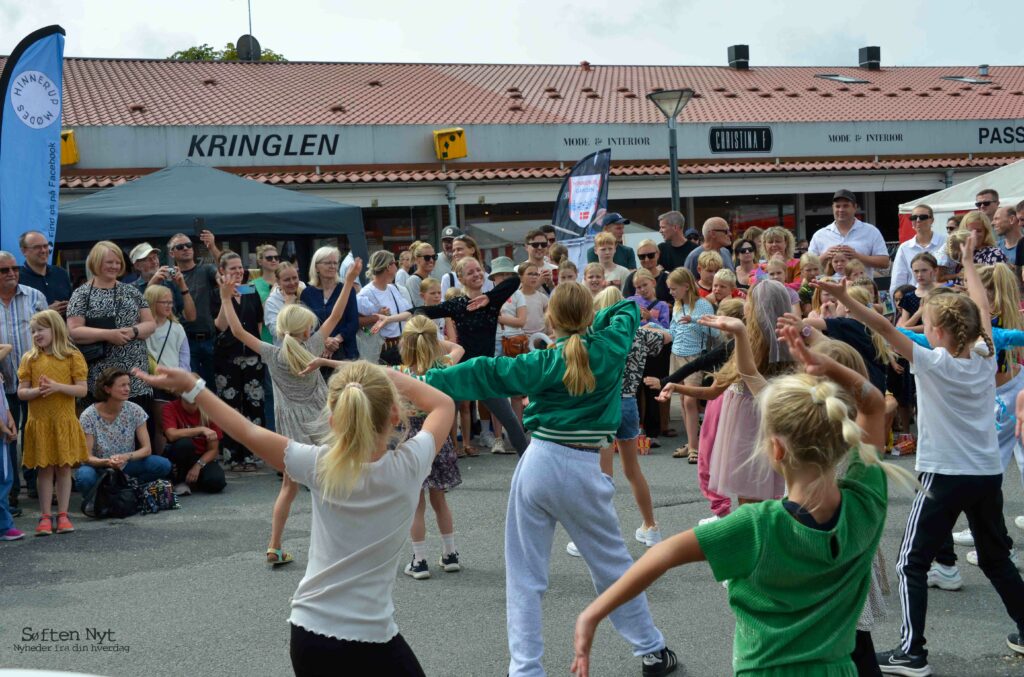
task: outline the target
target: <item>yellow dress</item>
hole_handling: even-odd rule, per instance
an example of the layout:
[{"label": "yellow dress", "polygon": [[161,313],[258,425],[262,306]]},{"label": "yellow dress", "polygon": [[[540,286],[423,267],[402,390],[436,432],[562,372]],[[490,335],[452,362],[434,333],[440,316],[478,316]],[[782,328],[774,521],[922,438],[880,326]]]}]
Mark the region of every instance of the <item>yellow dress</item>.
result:
[{"label": "yellow dress", "polygon": [[[88,458],[85,435],[76,415],[75,397],[61,393],[55,393],[45,397],[40,397],[28,402],[28,415],[23,436],[23,466],[29,468],[65,465],[73,466],[84,462]],[[45,375],[53,381],[70,385],[78,381],[87,381],[88,368],[80,352],[75,350],[65,359],[61,360],[45,353],[34,359],[27,354],[22,358],[18,371],[19,381],[38,388],[41,376]]]}]

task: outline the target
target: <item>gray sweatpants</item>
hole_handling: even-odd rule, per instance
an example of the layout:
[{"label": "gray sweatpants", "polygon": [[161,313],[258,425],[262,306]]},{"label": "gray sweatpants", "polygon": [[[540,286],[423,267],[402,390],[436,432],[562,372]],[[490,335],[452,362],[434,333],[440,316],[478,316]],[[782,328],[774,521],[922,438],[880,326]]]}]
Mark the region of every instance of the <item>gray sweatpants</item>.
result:
[{"label": "gray sweatpants", "polygon": [[[622,538],[619,521],[613,505],[614,483],[599,468],[599,454],[569,448],[535,438],[518,463],[513,477],[507,512],[505,543],[508,642],[511,656],[509,677],[535,677],[545,675],[541,662],[543,648],[541,602],[548,585],[548,569],[556,521],[561,523],[578,548],[588,567],[596,592],[600,594],[620,577],[634,562]],[[652,621],[645,594],[641,594],[610,614],[614,627],[632,646],[636,656],[659,651],[665,647],[664,637]]]}]

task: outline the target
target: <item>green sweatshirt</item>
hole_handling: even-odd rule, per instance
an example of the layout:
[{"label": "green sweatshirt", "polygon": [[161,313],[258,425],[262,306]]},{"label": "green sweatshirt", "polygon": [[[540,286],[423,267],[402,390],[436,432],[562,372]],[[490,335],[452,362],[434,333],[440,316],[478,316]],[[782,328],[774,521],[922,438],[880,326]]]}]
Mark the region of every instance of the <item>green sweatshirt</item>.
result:
[{"label": "green sweatshirt", "polygon": [[884,527],[887,507],[887,479],[879,465],[865,466],[856,452],[851,453],[848,475],[839,481],[841,500],[838,521],[830,531],[815,530],[798,522],[777,499],[743,506],[723,519],[695,528],[695,534],[717,581],[729,580],[729,602],[736,618],[732,669],[738,677],[856,677],[857,673],[850,656],[855,644],[856,625],[869,589],[872,563]]},{"label": "green sweatshirt", "polygon": [[537,438],[561,444],[580,446],[605,446],[611,443],[621,420],[621,385],[625,362],[640,322],[639,308],[634,301],[622,301],[598,313],[589,332],[583,338],[588,350],[590,367],[595,377],[596,389],[577,397],[568,393],[562,381],[566,368],[562,347],[566,339],[561,339],[551,349],[534,351],[515,357],[479,357],[445,369],[426,372],[425,380],[457,401],[528,395],[531,401],[524,411],[524,426]]}]

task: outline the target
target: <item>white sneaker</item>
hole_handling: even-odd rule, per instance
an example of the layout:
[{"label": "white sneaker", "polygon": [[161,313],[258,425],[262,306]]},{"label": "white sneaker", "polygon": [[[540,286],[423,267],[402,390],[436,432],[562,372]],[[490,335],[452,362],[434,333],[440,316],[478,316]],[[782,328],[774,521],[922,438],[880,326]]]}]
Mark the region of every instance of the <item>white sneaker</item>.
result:
[{"label": "white sneaker", "polygon": [[971,547],[975,545],[974,539],[970,529],[969,528],[959,532],[953,532],[953,540],[956,545]]},{"label": "white sneaker", "polygon": [[[1010,560],[1019,571],[1024,571],[1024,561],[1022,561],[1017,550],[1010,550]],[[978,555],[976,550],[972,550],[967,553],[966,558],[967,562],[978,567]]]},{"label": "white sneaker", "polygon": [[1023,530],[1024,530],[1024,515],[1020,516],[1017,516],[1014,521],[1014,524],[1019,528]]},{"label": "white sneaker", "polygon": [[712,516],[700,519],[698,523],[699,526],[707,524],[712,523],[720,519],[719,515],[712,515]]},{"label": "white sneaker", "polygon": [[187,483],[182,482],[174,486],[173,490],[176,495],[180,496],[187,496],[192,493]]},{"label": "white sneaker", "polygon": [[646,528],[642,526],[636,529],[634,539],[648,547],[650,547],[662,541],[662,537],[660,531],[656,524],[654,527]]},{"label": "white sneaker", "polygon": [[480,447],[491,447],[496,443],[496,439],[493,433],[489,430],[484,430],[477,438]]},{"label": "white sneaker", "polygon": [[576,547],[574,542],[570,541],[566,546],[566,550],[567,554],[573,557],[581,557],[580,553]]},{"label": "white sneaker", "polygon": [[963,582],[958,567],[954,566],[948,566],[933,562],[927,574],[927,583],[928,587],[936,587],[944,590],[951,591],[960,590],[963,586]]}]

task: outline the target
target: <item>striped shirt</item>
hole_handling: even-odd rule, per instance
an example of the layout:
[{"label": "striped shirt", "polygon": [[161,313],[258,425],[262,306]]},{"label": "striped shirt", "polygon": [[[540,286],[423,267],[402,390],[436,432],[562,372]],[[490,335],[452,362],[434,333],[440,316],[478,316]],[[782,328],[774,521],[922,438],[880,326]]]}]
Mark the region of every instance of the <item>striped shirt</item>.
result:
[{"label": "striped shirt", "polygon": [[[684,304],[680,310],[673,313],[669,329],[673,337],[673,341],[671,350],[673,355],[686,357],[699,354],[708,348],[712,338],[718,334],[717,330],[698,324],[697,320],[701,317],[707,315],[714,315],[714,307],[705,299],[699,298],[692,307]],[[680,321],[683,316],[690,316],[690,322]]]},{"label": "striped shirt", "polygon": [[25,285],[19,284],[10,304],[0,301],[0,343],[13,345],[13,350],[0,364],[0,372],[3,376],[5,393],[16,393],[18,385],[17,370],[23,354],[32,347],[32,342],[29,325],[32,316],[37,312],[47,309],[48,305],[43,293]]}]

